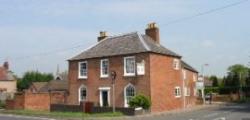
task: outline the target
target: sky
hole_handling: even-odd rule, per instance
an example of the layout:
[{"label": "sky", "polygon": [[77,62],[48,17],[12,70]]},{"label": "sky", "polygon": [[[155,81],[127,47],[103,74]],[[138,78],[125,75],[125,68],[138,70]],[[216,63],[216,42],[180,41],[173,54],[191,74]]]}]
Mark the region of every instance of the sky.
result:
[{"label": "sky", "polygon": [[109,0],[107,1],[95,0],[5,0],[0,0],[0,65],[5,61],[9,61],[10,69],[20,77],[27,71],[36,70],[43,72],[56,72],[57,66],[59,66],[61,72],[68,69],[68,64],[67,60],[83,51],[87,48],[97,43],[97,38],[101,30],[107,31],[109,36],[137,31],[143,34],[147,24],[151,22],[156,22],[160,30],[160,40],[161,44],[175,52],[182,55],[183,59],[199,71],[204,64],[210,64],[204,67],[204,75],[215,75],[222,76],[226,75],[228,66],[235,64],[242,64],[247,65],[250,60],[250,1],[244,1],[243,3],[207,14],[176,22],[171,22],[174,21],[228,5],[243,0]]}]

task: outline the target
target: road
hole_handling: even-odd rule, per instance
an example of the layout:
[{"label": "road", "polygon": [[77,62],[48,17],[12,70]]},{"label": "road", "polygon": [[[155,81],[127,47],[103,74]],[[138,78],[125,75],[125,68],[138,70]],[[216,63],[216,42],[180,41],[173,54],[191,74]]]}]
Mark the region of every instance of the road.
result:
[{"label": "road", "polygon": [[209,107],[204,109],[197,110],[188,112],[177,113],[177,114],[155,116],[146,118],[141,118],[144,120],[250,120],[250,103],[248,104],[233,104],[222,106]]},{"label": "road", "polygon": [[[202,109],[190,111],[188,112],[183,112],[172,114],[151,115],[147,116],[131,117],[120,118],[117,120],[250,120],[250,103],[246,104],[232,104],[220,106],[207,107]],[[9,115],[4,115],[0,114],[0,120],[55,120],[53,119],[42,118],[30,117],[15,116]]]}]

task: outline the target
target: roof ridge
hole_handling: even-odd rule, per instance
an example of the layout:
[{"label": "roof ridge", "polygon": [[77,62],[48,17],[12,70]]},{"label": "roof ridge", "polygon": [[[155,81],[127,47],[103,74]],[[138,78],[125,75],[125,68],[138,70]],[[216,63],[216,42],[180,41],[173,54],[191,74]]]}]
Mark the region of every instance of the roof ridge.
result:
[{"label": "roof ridge", "polygon": [[145,41],[143,37],[142,39],[142,35],[137,32],[136,32],[138,36],[140,41],[146,49],[148,51],[150,51],[150,49],[146,42]]},{"label": "roof ridge", "polygon": [[136,31],[132,31],[134,32],[122,33],[111,36],[105,37],[108,39],[113,39],[114,38],[126,36],[132,34],[136,34],[138,32]]}]

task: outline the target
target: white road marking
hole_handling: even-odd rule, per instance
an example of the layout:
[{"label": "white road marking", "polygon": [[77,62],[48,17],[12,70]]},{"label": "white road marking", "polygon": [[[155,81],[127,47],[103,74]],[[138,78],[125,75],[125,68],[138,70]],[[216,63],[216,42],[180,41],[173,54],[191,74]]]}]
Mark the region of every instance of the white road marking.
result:
[{"label": "white road marking", "polygon": [[225,117],[222,117],[213,119],[214,120],[226,120],[226,118]]},{"label": "white road marking", "polygon": [[212,117],[218,115],[220,113],[210,113],[212,114],[205,115],[204,118]]}]

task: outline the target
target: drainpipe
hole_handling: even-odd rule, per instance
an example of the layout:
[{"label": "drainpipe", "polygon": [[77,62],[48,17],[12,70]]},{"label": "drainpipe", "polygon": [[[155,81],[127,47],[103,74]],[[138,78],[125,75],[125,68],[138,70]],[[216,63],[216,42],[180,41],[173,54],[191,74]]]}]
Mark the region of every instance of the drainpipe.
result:
[{"label": "drainpipe", "polygon": [[182,81],[182,86],[183,100],[183,107],[185,110],[186,106],[186,102],[185,91],[185,84],[184,73],[184,69],[182,69],[182,75],[181,75],[183,80]]}]

